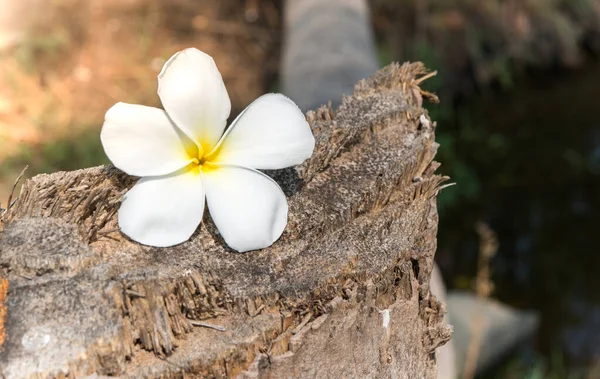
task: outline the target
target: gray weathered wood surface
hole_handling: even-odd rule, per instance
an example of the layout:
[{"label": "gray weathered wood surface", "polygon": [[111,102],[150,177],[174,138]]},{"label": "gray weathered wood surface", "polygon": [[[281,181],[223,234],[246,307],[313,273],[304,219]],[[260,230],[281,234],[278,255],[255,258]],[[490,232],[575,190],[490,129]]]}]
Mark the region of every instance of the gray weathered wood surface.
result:
[{"label": "gray weathered wood surface", "polygon": [[[271,378],[291,377],[428,378],[435,377],[434,349],[449,339],[450,331],[442,322],[443,306],[430,294],[429,283],[436,243],[437,217],[435,198],[445,178],[434,173],[438,165],[433,159],[438,147],[434,140],[435,125],[422,107],[423,97],[434,98],[418,89],[419,79],[426,73],[421,63],[387,66],[371,78],[358,83],[352,96],[346,97],[336,112],[324,107],[307,115],[317,142],[314,155],[300,167],[271,173],[289,197],[289,222],[282,238],[268,249],[241,255],[226,248],[207,214],[201,226],[189,242],[170,248],[151,248],[134,243],[115,230],[120,198],[136,180],[109,166],[38,176],[26,182],[16,205],[0,220],[0,288],[8,286],[4,300],[0,290],[0,375],[9,378],[32,377],[77,377],[92,374],[146,377],[210,377]],[[193,320],[226,327],[226,332],[192,325]]]}]

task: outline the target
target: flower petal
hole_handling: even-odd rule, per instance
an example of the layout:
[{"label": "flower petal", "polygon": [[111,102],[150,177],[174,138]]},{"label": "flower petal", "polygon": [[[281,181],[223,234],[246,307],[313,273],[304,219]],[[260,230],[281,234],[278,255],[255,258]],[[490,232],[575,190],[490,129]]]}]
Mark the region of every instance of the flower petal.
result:
[{"label": "flower petal", "polygon": [[212,218],[227,244],[232,248],[240,252],[244,252],[268,247],[280,237],[287,223],[288,205],[284,194],[278,184],[267,176],[253,169],[226,165],[215,165],[210,169],[203,172],[206,189],[207,203]]},{"label": "flower petal", "polygon": [[156,108],[133,104],[117,103],[107,111],[101,133],[101,141],[106,154],[112,163],[118,168],[130,175],[139,176],[150,176],[165,175],[176,171],[189,164],[191,160],[186,151],[186,147],[194,144],[180,131],[171,122],[163,110]]},{"label": "flower petal", "polygon": [[189,48],[175,54],[167,61],[158,77],[158,94],[165,109],[176,125],[180,128],[193,140],[207,152],[211,151],[222,135],[231,109],[231,104],[220,73],[217,68],[213,59],[208,55],[194,48]]},{"label": "flower petal", "polygon": [[293,101],[281,94],[267,94],[260,97],[247,107],[231,125],[219,143],[218,148],[213,151],[207,159],[212,159],[217,163],[231,164],[260,169],[280,169],[301,163],[312,155],[315,142],[312,132],[303,114]]},{"label": "flower petal", "polygon": [[205,199],[204,188],[201,174],[190,171],[186,168],[168,176],[142,178],[125,196],[119,210],[118,220],[121,231],[135,241],[149,246],[163,247],[175,245],[187,241],[197,228],[202,219]]}]

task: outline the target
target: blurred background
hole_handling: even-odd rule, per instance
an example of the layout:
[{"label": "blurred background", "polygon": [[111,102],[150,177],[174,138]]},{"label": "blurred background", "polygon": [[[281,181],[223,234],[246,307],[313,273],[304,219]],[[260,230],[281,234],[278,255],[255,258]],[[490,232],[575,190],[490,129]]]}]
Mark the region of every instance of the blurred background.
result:
[{"label": "blurred background", "polygon": [[[425,89],[439,94],[442,103],[426,105],[433,120],[438,121],[437,140],[441,145],[437,158],[443,165],[438,171],[451,177],[458,184],[441,192],[438,200],[440,220],[437,260],[448,288],[475,290],[481,236],[474,224],[484,222],[497,237],[498,249],[490,263],[493,297],[516,308],[539,311],[540,325],[534,341],[516,350],[506,361],[481,377],[492,378],[600,378],[600,255],[597,238],[600,233],[600,58],[600,0],[369,0],[379,62],[382,66],[394,61],[420,60],[439,74],[423,83]],[[4,205],[14,181],[25,165],[30,165],[27,177],[40,173],[75,169],[108,163],[98,137],[105,111],[117,101],[159,106],[156,77],[166,59],[177,51],[192,45],[213,56],[224,78],[232,103],[232,118],[261,93],[278,90],[283,25],[281,0],[100,0],[0,0],[0,197]]]}]

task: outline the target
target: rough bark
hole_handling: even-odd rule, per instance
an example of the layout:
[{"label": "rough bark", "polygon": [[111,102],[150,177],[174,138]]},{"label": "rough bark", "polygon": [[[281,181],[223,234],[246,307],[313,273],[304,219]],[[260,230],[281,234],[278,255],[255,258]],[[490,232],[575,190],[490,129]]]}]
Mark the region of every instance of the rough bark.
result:
[{"label": "rough bark", "polygon": [[[418,89],[419,79],[426,73],[421,63],[387,66],[371,78],[357,84],[353,95],[344,99],[336,114],[327,107],[307,114],[317,142],[314,155],[300,167],[271,173],[289,197],[289,222],[282,238],[270,248],[242,255],[226,248],[208,215],[189,242],[170,248],[151,248],[132,242],[117,231],[116,213],[122,196],[137,180],[110,166],[38,176],[25,183],[16,205],[3,215],[0,227],[0,266],[6,280],[0,282],[0,377],[75,377],[92,374],[144,377],[230,377],[253,378],[306,377],[381,377],[430,378],[435,376],[434,350],[450,338],[450,330],[442,324],[443,306],[430,294],[429,283],[436,243],[437,221],[435,198],[445,178],[434,173],[439,164],[433,161],[437,148],[434,138],[435,125],[422,107],[423,97],[434,98]],[[226,332],[195,326],[198,320],[225,327]]]}]

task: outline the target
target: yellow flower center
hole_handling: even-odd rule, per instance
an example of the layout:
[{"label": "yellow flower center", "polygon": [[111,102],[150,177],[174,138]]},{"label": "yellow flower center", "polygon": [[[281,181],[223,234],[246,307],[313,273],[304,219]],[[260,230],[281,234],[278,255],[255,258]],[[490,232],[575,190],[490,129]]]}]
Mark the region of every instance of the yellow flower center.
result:
[{"label": "yellow flower center", "polygon": [[200,143],[199,146],[195,144],[186,147],[186,152],[191,161],[189,168],[191,172],[192,171],[196,173],[212,171],[218,167],[213,163],[215,161],[218,154],[216,152],[212,154],[204,153],[207,151],[201,146],[207,146],[207,144]]}]

